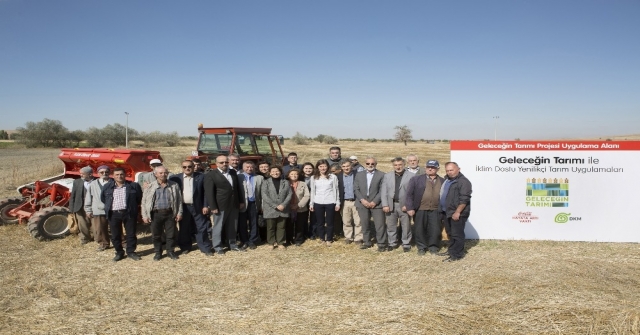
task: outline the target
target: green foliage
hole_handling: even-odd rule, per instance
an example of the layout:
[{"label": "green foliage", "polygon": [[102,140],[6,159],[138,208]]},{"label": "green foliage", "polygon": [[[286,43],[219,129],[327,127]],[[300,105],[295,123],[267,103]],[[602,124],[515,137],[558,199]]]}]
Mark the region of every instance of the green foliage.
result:
[{"label": "green foliage", "polygon": [[324,138],[324,142],[322,143],[329,144],[338,144],[338,139],[336,137],[328,135],[327,134]]},{"label": "green foliage", "polygon": [[9,139],[9,137],[8,133],[4,130],[0,130],[0,140],[5,140]]},{"label": "green foliage", "polygon": [[319,143],[324,143],[325,139],[327,135],[321,134],[317,135],[314,139],[316,141],[321,142]]},{"label": "green foliage", "polygon": [[39,122],[27,122],[24,127],[17,128],[18,136],[18,142],[25,145],[27,148],[42,147],[70,147],[82,140],[78,138],[78,134],[70,131],[57,120],[51,120],[46,118]]},{"label": "green foliage", "polygon": [[172,147],[177,146],[181,144],[181,139],[177,132],[164,133],[157,131],[149,133],[142,133],[135,139],[143,141],[146,147],[162,146],[167,147]]},{"label": "green foliage", "polygon": [[291,137],[291,141],[292,140],[294,144],[299,145],[304,145],[308,144],[309,140],[307,137],[298,132],[296,132],[294,136]]},{"label": "green foliage", "polygon": [[[122,146],[122,147],[126,145],[126,141],[127,127],[118,123],[110,124],[101,129],[94,127],[89,128],[85,133],[85,138],[89,147],[101,147],[110,146],[115,147]],[[130,140],[134,138],[139,134],[137,130],[128,127],[128,136]]]}]

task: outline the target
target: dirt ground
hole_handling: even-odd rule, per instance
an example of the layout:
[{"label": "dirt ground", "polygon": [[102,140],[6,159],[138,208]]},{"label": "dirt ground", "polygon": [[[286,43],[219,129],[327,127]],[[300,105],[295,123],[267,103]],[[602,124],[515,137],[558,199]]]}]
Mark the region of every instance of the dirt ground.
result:
[{"label": "dirt ground", "polygon": [[[30,237],[23,225],[0,225],[0,242],[3,252],[0,262],[0,334],[160,334],[171,333],[194,334],[397,334],[408,333],[431,334],[640,334],[640,245],[633,243],[606,243],[474,240],[467,241],[467,256],[461,261],[443,264],[438,256],[418,256],[415,251],[378,253],[374,249],[360,250],[339,240],[329,249],[310,240],[301,247],[278,251],[264,245],[245,253],[230,253],[208,257],[196,251],[173,261],[167,258],[154,262],[150,235],[143,226],[139,231],[138,251],[143,259],[137,262],[127,259],[113,264],[113,249],[97,253],[95,244],[81,245],[76,236],[42,243]],[[0,177],[2,197],[14,196],[16,186],[37,175],[26,166],[46,174],[35,178],[56,174],[58,150],[31,150],[19,152],[0,150]],[[355,154],[363,157],[374,152],[380,159],[380,168],[387,172],[391,167],[382,163],[395,156],[416,152],[423,162],[432,157],[445,161],[449,154],[447,148],[366,143],[367,153],[360,142],[342,144],[344,156]],[[307,147],[286,146],[286,151],[296,150],[302,161],[313,160],[326,156],[328,145],[312,145]],[[190,147],[169,149],[159,148],[171,169],[176,170],[181,158],[190,152]]]}]

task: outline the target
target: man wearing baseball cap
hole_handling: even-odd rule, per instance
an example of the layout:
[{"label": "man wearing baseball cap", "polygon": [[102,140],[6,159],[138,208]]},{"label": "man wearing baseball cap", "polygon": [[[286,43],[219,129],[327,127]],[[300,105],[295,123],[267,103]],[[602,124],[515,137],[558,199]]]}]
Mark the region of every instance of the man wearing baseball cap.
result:
[{"label": "man wearing baseball cap", "polygon": [[353,155],[354,156],[350,156],[349,159],[351,161],[352,165],[351,169],[355,172],[360,172],[364,171],[364,167],[360,164],[359,164],[357,156]]},{"label": "man wearing baseball cap", "polygon": [[436,160],[429,160],[426,165],[426,173],[413,177],[408,184],[406,194],[406,208],[409,215],[414,217],[414,236],[419,255],[425,255],[427,250],[432,254],[437,254],[440,248],[442,227],[441,226],[442,217],[439,211],[440,190],[444,182],[443,178],[437,175],[439,168],[439,162]]}]

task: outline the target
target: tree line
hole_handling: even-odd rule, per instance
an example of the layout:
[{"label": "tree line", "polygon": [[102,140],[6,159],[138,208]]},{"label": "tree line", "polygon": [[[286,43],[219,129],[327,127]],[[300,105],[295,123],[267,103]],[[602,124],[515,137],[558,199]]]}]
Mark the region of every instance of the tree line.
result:
[{"label": "tree line", "polygon": [[[61,121],[48,119],[46,118],[39,122],[27,122],[24,127],[20,127],[16,129],[16,133],[12,134],[11,138],[24,145],[29,148],[42,147],[120,147],[125,146],[127,128],[119,123],[109,124],[102,128],[92,127],[84,131],[80,130],[70,130],[63,125]],[[181,138],[177,132],[172,132],[164,133],[157,131],[147,133],[138,131],[130,127],[128,129],[128,136],[129,142],[134,141],[142,141],[145,147],[166,146],[177,146],[181,144]]]}]

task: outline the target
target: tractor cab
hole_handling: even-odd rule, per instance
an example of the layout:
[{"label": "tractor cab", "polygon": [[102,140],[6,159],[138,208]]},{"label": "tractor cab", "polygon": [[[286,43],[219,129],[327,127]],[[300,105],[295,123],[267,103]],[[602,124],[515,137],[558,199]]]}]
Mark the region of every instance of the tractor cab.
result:
[{"label": "tractor cab", "polygon": [[281,145],[282,136],[271,135],[272,128],[244,128],[236,127],[214,128],[204,128],[201,123],[198,128],[199,134],[197,149],[192,152],[191,158],[195,158],[211,162],[213,167],[215,163],[215,157],[222,155],[236,154],[240,156],[241,161],[252,161],[257,162],[262,161],[266,161],[273,165],[278,165],[282,166],[284,162]]}]

